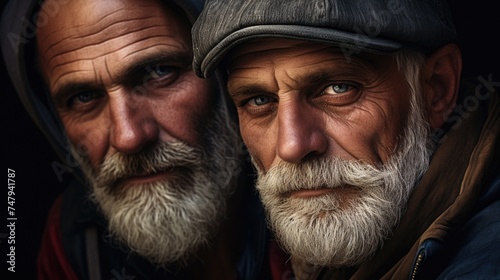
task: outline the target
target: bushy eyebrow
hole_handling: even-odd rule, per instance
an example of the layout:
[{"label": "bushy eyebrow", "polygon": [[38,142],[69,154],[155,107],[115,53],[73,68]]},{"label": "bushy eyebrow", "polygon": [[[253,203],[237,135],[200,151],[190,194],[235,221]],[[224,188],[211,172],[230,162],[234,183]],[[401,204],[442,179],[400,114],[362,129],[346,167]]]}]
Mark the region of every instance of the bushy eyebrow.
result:
[{"label": "bushy eyebrow", "polygon": [[[192,61],[192,56],[190,52],[176,51],[167,52],[163,51],[159,53],[153,53],[142,56],[130,64],[130,66],[119,70],[115,76],[118,78],[118,82],[125,83],[129,82],[140,74],[145,72],[148,68],[158,64],[165,64],[185,68],[191,67]],[[63,106],[66,99],[74,93],[79,91],[92,90],[102,88],[102,86],[99,81],[93,80],[86,81],[82,80],[83,81],[72,81],[64,83],[57,87],[51,94],[55,104],[58,107]]]},{"label": "bushy eyebrow", "polygon": [[[341,69],[327,68],[318,69],[317,71],[300,76],[297,81],[305,87],[321,84],[333,80],[363,79],[361,69],[352,65],[349,67],[342,67]],[[258,81],[247,84],[238,85],[235,81],[234,85],[230,83],[228,85],[228,92],[231,97],[236,100],[251,96],[257,94],[276,93],[270,91],[268,87],[266,87],[265,83],[260,84]]]},{"label": "bushy eyebrow", "polygon": [[270,93],[268,89],[264,86],[256,84],[251,84],[249,85],[239,85],[232,87],[228,87],[228,92],[231,97],[235,100],[237,100],[245,98],[249,96],[256,95],[254,94],[259,93],[263,94],[266,93]]},{"label": "bushy eyebrow", "polygon": [[56,108],[60,108],[64,106],[66,101],[70,96],[76,92],[82,91],[86,91],[97,88],[97,86],[95,82],[87,82],[83,81],[81,82],[74,82],[66,83],[60,86],[57,90],[52,93],[52,98]]},{"label": "bushy eyebrow", "polygon": [[191,53],[181,52],[164,52],[157,54],[152,54],[144,56],[129,65],[131,66],[123,69],[118,72],[116,76],[124,80],[124,82],[134,76],[138,73],[142,73],[150,67],[154,66],[158,64],[163,64],[185,68],[191,67],[192,61],[192,57]]}]

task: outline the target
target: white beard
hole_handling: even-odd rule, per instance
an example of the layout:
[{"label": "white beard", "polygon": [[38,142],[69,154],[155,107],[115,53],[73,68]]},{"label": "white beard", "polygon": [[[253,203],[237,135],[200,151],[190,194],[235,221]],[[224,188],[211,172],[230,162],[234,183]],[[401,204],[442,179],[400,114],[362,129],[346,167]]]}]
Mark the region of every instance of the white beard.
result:
[{"label": "white beard", "polygon": [[[278,239],[290,254],[299,261],[318,266],[334,267],[358,265],[372,256],[390,234],[400,219],[405,209],[408,198],[420,176],[427,170],[431,152],[428,128],[417,105],[412,107],[407,123],[407,128],[403,135],[402,142],[390,162],[382,166],[375,166],[356,161],[347,161],[336,158],[326,159],[316,159],[297,164],[283,162],[272,168],[266,173],[259,171],[257,186],[268,215],[270,225],[275,232]],[[295,198],[287,195],[292,191],[308,188],[313,189],[325,187],[341,189],[326,195],[306,198]],[[341,195],[346,193],[341,188],[347,186],[353,193],[346,202]]]},{"label": "white beard", "polygon": [[[240,165],[241,145],[235,126],[227,121],[222,110],[218,110],[203,131],[204,147],[203,151],[188,146],[180,142],[162,143],[146,149],[136,154],[128,155],[119,153],[107,158],[97,171],[94,171],[86,158],[73,151],[92,187],[92,197],[101,209],[108,222],[108,229],[111,236],[151,262],[160,266],[175,262],[183,263],[202,247],[211,242],[225,216],[227,200],[234,191]],[[172,166],[181,167],[175,176],[160,182],[128,186],[121,188],[114,186],[120,178],[136,174],[157,172],[167,169]]]}]

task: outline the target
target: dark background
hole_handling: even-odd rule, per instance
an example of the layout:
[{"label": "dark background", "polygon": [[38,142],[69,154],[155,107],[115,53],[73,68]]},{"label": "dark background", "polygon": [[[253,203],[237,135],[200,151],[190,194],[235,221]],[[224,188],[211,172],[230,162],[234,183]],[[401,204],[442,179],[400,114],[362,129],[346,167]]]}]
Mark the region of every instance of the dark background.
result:
[{"label": "dark background", "polygon": [[[5,216],[7,212],[7,186],[6,181],[0,192],[0,247],[0,279],[35,279],[35,263],[47,212],[51,204],[71,178],[66,174],[63,181],[59,182],[50,164],[58,159],[50,146],[38,129],[27,115],[8,80],[2,58],[0,68],[2,127],[1,138],[1,159],[3,172],[8,168],[14,169],[16,173],[15,206],[17,219],[16,224],[16,274],[7,271],[7,239],[8,231]],[[481,75],[486,79],[491,73],[493,81],[500,82],[500,76],[497,65],[500,61],[498,53],[498,38],[500,23],[492,3],[486,0],[468,1],[456,1],[449,1],[455,21],[464,58],[463,78],[474,81]],[[5,3],[1,1],[0,7],[2,11]]]},{"label": "dark background", "polygon": [[[35,264],[41,236],[44,226],[47,213],[51,204],[59,193],[63,190],[65,184],[71,179],[67,175],[60,183],[50,165],[57,159],[51,147],[45,139],[40,131],[30,119],[17,96],[8,78],[2,56],[0,61],[1,139],[1,163],[4,174],[3,182],[0,192],[0,279],[35,279],[36,268]],[[15,245],[7,243],[9,233],[7,217],[7,187],[7,168],[15,170],[15,205],[14,203],[16,221],[15,234]],[[9,248],[14,245],[16,258],[15,273],[8,271],[9,264],[7,264]],[[0,0],[2,12],[7,1]],[[0,40],[7,40],[3,36]]]}]

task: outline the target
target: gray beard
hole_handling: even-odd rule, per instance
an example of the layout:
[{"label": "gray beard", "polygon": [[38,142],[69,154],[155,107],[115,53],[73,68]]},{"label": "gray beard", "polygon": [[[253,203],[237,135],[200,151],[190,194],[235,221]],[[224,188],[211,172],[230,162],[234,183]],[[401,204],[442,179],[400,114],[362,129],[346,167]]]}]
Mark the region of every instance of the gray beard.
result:
[{"label": "gray beard", "polygon": [[[203,151],[180,142],[162,143],[144,150],[139,153],[130,155],[119,153],[109,156],[95,172],[87,158],[73,150],[74,155],[81,164],[81,168],[90,182],[92,189],[91,197],[100,208],[107,220],[110,236],[160,267],[173,262],[184,263],[201,248],[211,242],[225,217],[227,200],[235,190],[235,180],[238,175],[240,166],[241,144],[234,124],[228,119],[223,110],[218,109],[201,134],[204,136]],[[126,176],[164,171],[173,166],[177,167],[175,175],[159,182],[121,187],[116,187],[117,181]]]},{"label": "gray beard", "polygon": [[[376,166],[357,161],[349,161],[336,158],[310,160],[299,164],[293,164],[282,162],[265,173],[259,170],[257,186],[267,212],[270,226],[275,232],[278,240],[296,260],[316,266],[334,267],[358,265],[370,258],[390,235],[404,213],[407,201],[417,181],[427,169],[432,148],[430,144],[429,129],[416,102],[413,105],[407,121],[407,127],[402,136],[401,143],[391,160],[382,166]],[[308,188],[315,189],[325,187],[340,188],[339,192],[316,197],[304,198],[294,198],[287,195],[292,191]],[[347,201],[343,200],[341,188],[348,186],[357,193]]]}]

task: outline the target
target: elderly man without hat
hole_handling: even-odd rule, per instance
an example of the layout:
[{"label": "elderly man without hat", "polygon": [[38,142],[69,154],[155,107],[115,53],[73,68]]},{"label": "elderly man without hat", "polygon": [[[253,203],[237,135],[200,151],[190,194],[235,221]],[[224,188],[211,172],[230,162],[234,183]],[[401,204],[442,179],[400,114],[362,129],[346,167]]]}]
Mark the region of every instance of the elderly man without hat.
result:
[{"label": "elderly man without hat", "polygon": [[49,0],[45,1],[11,1],[5,9],[2,19],[2,49],[8,72],[20,98],[31,116],[66,163],[79,162],[74,173],[81,175],[70,184],[52,207],[38,259],[38,279],[143,279],[266,279],[270,277],[268,235],[264,213],[248,172],[232,104],[227,102],[218,77],[209,80],[199,79],[192,70],[191,26],[203,5],[203,1],[70,0]]},{"label": "elderly man without hat", "polygon": [[[209,0],[193,29],[195,71],[202,77],[209,77],[216,67],[227,73],[228,92],[237,107],[241,133],[258,173],[257,187],[268,214],[269,223],[283,246],[291,254],[294,271],[298,279],[491,279],[500,276],[500,196],[499,157],[500,103],[496,89],[469,92],[460,90],[462,59],[454,26],[446,2],[438,0],[408,1],[377,0],[323,1],[315,0],[259,1]],[[465,111],[455,109],[472,99],[478,104]]]}]

